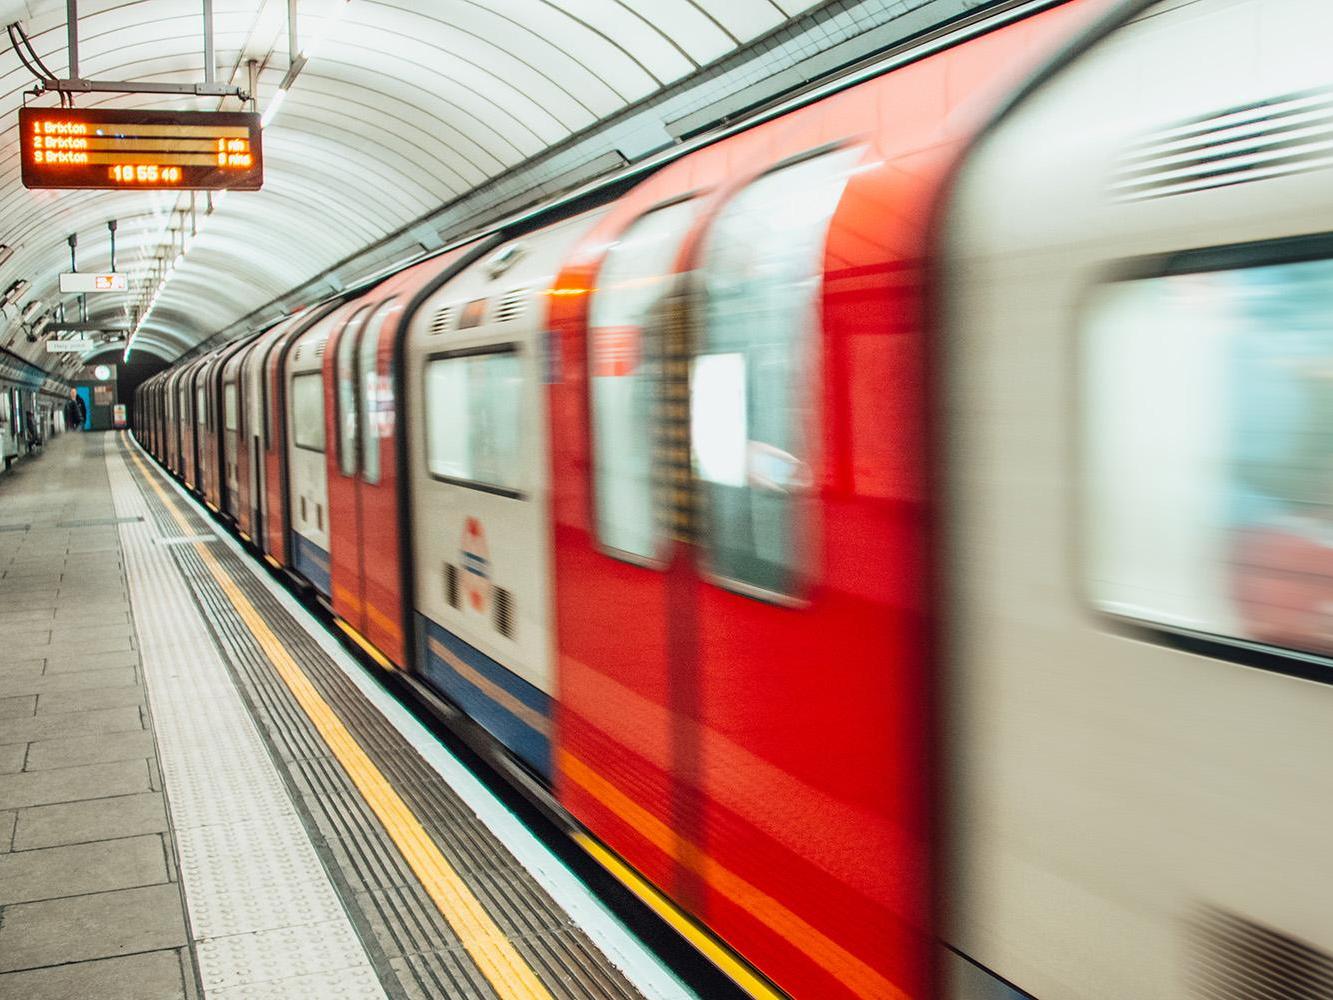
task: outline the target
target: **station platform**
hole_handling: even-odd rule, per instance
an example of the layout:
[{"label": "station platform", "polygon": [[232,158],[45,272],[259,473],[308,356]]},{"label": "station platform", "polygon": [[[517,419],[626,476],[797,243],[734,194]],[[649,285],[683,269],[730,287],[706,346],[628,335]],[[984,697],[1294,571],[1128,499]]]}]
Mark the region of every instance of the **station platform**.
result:
[{"label": "station platform", "polygon": [[217,998],[674,998],[694,995],[545,845],[356,660],[123,434],[64,434],[0,482],[0,997]]}]

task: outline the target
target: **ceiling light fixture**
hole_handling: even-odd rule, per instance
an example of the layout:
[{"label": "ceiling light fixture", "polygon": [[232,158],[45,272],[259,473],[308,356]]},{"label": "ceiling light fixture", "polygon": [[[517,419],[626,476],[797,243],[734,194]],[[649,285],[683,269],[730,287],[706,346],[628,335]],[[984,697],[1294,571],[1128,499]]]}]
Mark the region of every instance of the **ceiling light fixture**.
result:
[{"label": "ceiling light fixture", "polygon": [[19,279],[12,283],[6,290],[1,300],[0,298],[0,305],[7,306],[12,304],[24,295],[30,287],[30,282],[25,279]]}]

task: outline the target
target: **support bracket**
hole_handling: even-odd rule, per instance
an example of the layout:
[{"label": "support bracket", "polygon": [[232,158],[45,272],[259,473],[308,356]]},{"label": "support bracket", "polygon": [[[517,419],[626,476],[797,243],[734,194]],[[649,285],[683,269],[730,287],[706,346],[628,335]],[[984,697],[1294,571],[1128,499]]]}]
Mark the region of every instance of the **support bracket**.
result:
[{"label": "support bracket", "polygon": [[244,88],[216,83],[216,78],[213,13],[213,0],[200,0],[203,23],[203,59],[204,81],[192,84],[179,84],[132,81],[110,81],[85,79],[79,73],[78,0],[66,0],[69,78],[40,77],[32,93],[36,95],[51,92],[59,93],[63,99],[67,95],[101,92],[163,94],[174,94],[205,97],[234,97],[243,102],[249,100],[251,96]]}]

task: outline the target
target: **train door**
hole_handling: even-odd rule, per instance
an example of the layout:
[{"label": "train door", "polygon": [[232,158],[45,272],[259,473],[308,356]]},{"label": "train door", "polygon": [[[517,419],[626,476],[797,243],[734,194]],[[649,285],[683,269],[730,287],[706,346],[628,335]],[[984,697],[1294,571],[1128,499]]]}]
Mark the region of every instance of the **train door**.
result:
[{"label": "train door", "polygon": [[189,366],[181,373],[177,381],[177,454],[178,462],[176,471],[186,486],[192,488],[194,479],[193,450],[193,440],[194,428],[192,380],[193,367]]},{"label": "train door", "polygon": [[172,371],[164,381],[163,390],[166,420],[165,431],[165,452],[168,469],[175,475],[180,476],[180,428],[181,418],[179,395],[179,371]]},{"label": "train door", "polygon": [[[169,439],[170,424],[168,416],[169,392],[169,380],[164,372],[154,381],[152,390],[154,421],[154,455],[162,462],[166,462],[167,443]],[[57,417],[63,430],[62,408],[57,408]]]},{"label": "train door", "polygon": [[332,397],[338,442],[328,461],[330,510],[335,513],[331,555],[334,611],[393,664],[407,664],[408,650],[405,623],[405,578],[401,544],[400,473],[395,445],[397,356],[404,308],[413,291],[452,269],[465,251],[460,247],[388,279],[370,293],[338,334],[331,356]]},{"label": "train door", "polygon": [[206,445],[204,495],[206,504],[216,513],[222,510],[224,483],[224,424],[222,383],[225,359],[231,348],[227,348],[216,352],[205,364],[203,381],[208,408],[205,441]]},{"label": "train door", "polygon": [[[703,199],[674,196],[664,204],[641,204],[637,218],[615,219],[616,229],[587,237],[593,248],[587,262],[576,261],[553,289],[551,326],[563,342],[551,355],[560,368],[551,378],[552,501],[556,568],[555,611],[559,657],[558,752],[554,761],[560,800],[649,879],[670,892],[677,886],[673,856],[636,832],[640,824],[616,812],[590,790],[590,775],[615,758],[634,775],[635,797],[646,814],[668,823],[675,812],[672,752],[672,610],[667,580],[672,544],[660,501],[663,485],[655,474],[653,419],[663,361],[648,327],[661,328],[664,300],[675,279],[676,261]],[[624,655],[631,633],[634,654]]]},{"label": "train door", "polygon": [[245,353],[238,374],[238,383],[241,389],[242,429],[237,442],[237,506],[235,511],[238,527],[247,540],[262,546],[262,526],[260,516],[262,504],[263,476],[262,444],[264,429],[264,394],[263,361],[269,346],[277,331],[271,330],[258,338]]},{"label": "train door", "polygon": [[221,511],[234,518],[238,505],[239,494],[238,473],[238,442],[242,435],[241,421],[242,417],[239,380],[233,374],[224,373],[222,388],[222,408],[223,418],[221,438],[222,468]]},{"label": "train door", "polygon": [[[356,433],[359,437],[356,472],[341,485],[354,489],[357,518],[355,529],[355,564],[344,566],[348,574],[342,581],[362,610],[359,620],[347,619],[390,662],[401,665],[408,663],[408,635],[405,631],[405,585],[401,530],[401,493],[404,485],[394,438],[397,420],[398,347],[403,336],[404,309],[416,289],[455,271],[468,248],[458,248],[393,277],[376,289],[358,333],[353,358],[344,357],[340,340],[340,406],[353,403],[345,378],[355,379]],[[350,544],[335,538],[335,557]],[[344,473],[335,469],[331,482]],[[345,433],[353,432],[346,424],[341,424]]]},{"label": "train door", "polygon": [[193,380],[194,406],[193,460],[195,472],[195,489],[201,495],[206,495],[209,472],[208,456],[209,406],[207,379],[208,361],[203,361],[195,370]]},{"label": "train door", "polygon": [[274,341],[264,359],[265,406],[264,425],[264,487],[261,516],[263,527],[263,548],[270,560],[281,565],[291,565],[288,528],[291,514],[288,501],[287,441],[288,431],[286,412],[289,402],[285,377],[285,361],[289,347],[298,335],[301,327],[293,327]]},{"label": "train door", "polygon": [[308,311],[280,325],[269,341],[260,364],[263,418],[260,457],[262,486],[258,518],[262,533],[262,548],[271,565],[293,565],[290,547],[292,540],[291,526],[298,498],[290,492],[291,472],[290,424],[287,413],[292,404],[287,379],[288,362],[294,345],[310,328],[340,306],[336,300],[321,308]]},{"label": "train door", "polygon": [[368,303],[357,306],[330,338],[330,348],[326,356],[324,373],[332,403],[334,440],[326,459],[328,504],[335,527],[330,530],[329,553],[333,610],[335,614],[363,634],[365,629],[361,564],[363,543],[359,493],[357,483],[361,467],[360,388],[357,372],[359,337],[374,306]]},{"label": "train door", "polygon": [[[395,367],[404,316],[406,287],[400,295],[385,300],[367,322],[359,349],[357,369],[361,384],[362,430],[362,468],[359,486],[363,544],[362,559],[367,638],[395,664],[408,663],[407,636],[404,632],[406,599],[401,549],[401,497],[405,477],[399,468],[395,439],[398,405],[396,397],[397,374]],[[463,251],[457,251],[431,262],[429,275],[454,266]]]},{"label": "train door", "polygon": [[245,387],[242,375],[243,364],[252,344],[248,341],[236,346],[219,363],[222,401],[221,406],[222,420],[219,436],[220,450],[219,505],[223,513],[234,521],[238,521],[238,510],[242,501],[241,483],[243,455],[241,448],[246,435]]},{"label": "train door", "polygon": [[[879,159],[862,145],[848,145],[795,159],[762,174],[728,198],[712,219],[695,256],[689,359],[689,597],[678,591],[677,669],[692,671],[675,711],[699,722],[698,736],[676,733],[682,819],[715,863],[750,880],[765,871],[809,866],[780,892],[786,910],[820,917],[850,954],[836,977],[860,995],[877,995],[886,984],[884,970],[915,984],[929,974],[924,919],[929,910],[927,721],[924,670],[924,539],[919,470],[918,339],[886,307],[881,326],[863,320],[878,290],[857,270],[858,257],[868,260],[858,208],[879,195],[880,179],[866,173],[836,238],[831,224],[861,163]],[[703,908],[753,954],[775,954],[784,947],[745,902],[702,872]],[[789,803],[803,815],[799,841],[764,819],[780,785],[799,790]],[[837,860],[857,851],[880,861],[854,871]],[[878,231],[900,237],[889,246],[911,246],[885,219]],[[737,746],[755,770],[742,777]]]},{"label": "train door", "polygon": [[288,432],[286,443],[290,524],[291,565],[326,598],[333,596],[330,557],[330,534],[327,450],[338,429],[329,427],[325,358],[329,334],[347,315],[339,312],[316,324],[298,338],[287,356],[286,389]]},{"label": "train door", "polygon": [[178,431],[179,443],[179,465],[178,474],[187,488],[193,488],[194,479],[193,448],[194,423],[193,366],[188,366],[178,379],[177,390],[179,421]]}]

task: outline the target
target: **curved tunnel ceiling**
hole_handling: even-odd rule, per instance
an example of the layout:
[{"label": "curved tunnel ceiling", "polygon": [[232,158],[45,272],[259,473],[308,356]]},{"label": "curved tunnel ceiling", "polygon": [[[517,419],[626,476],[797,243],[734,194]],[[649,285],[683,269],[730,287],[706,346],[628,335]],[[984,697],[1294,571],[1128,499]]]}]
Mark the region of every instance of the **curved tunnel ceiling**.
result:
[{"label": "curved tunnel ceiling", "polygon": [[[229,192],[208,216],[202,194],[196,202],[202,224],[136,339],[134,348],[170,359],[232,321],[413,220],[783,25],[818,0],[299,0],[298,46],[310,56],[264,131],[265,184],[262,192]],[[0,320],[0,343],[50,368],[43,344],[27,342],[17,315],[33,300],[50,309],[58,299],[58,274],[69,268],[68,234],[77,233],[79,270],[106,270],[111,265],[107,220],[117,219],[117,268],[141,281],[191,195],[154,191],[28,191],[21,186],[16,111],[25,101],[53,107],[56,97],[24,98],[35,82],[4,37],[0,36],[0,239],[17,251],[0,269],[0,290],[24,278],[32,287]],[[196,83],[204,77],[201,0],[80,0],[80,75],[88,79]],[[214,0],[214,38],[218,81],[248,88],[250,59],[258,63],[258,110],[267,111],[289,66],[285,0]],[[58,77],[68,76],[64,0],[0,0],[0,21],[21,23],[47,67]],[[237,99],[131,94],[91,94],[77,98],[78,106],[236,110]],[[88,296],[89,320],[126,327],[128,295]],[[65,319],[76,318],[73,296],[65,301]]]}]

